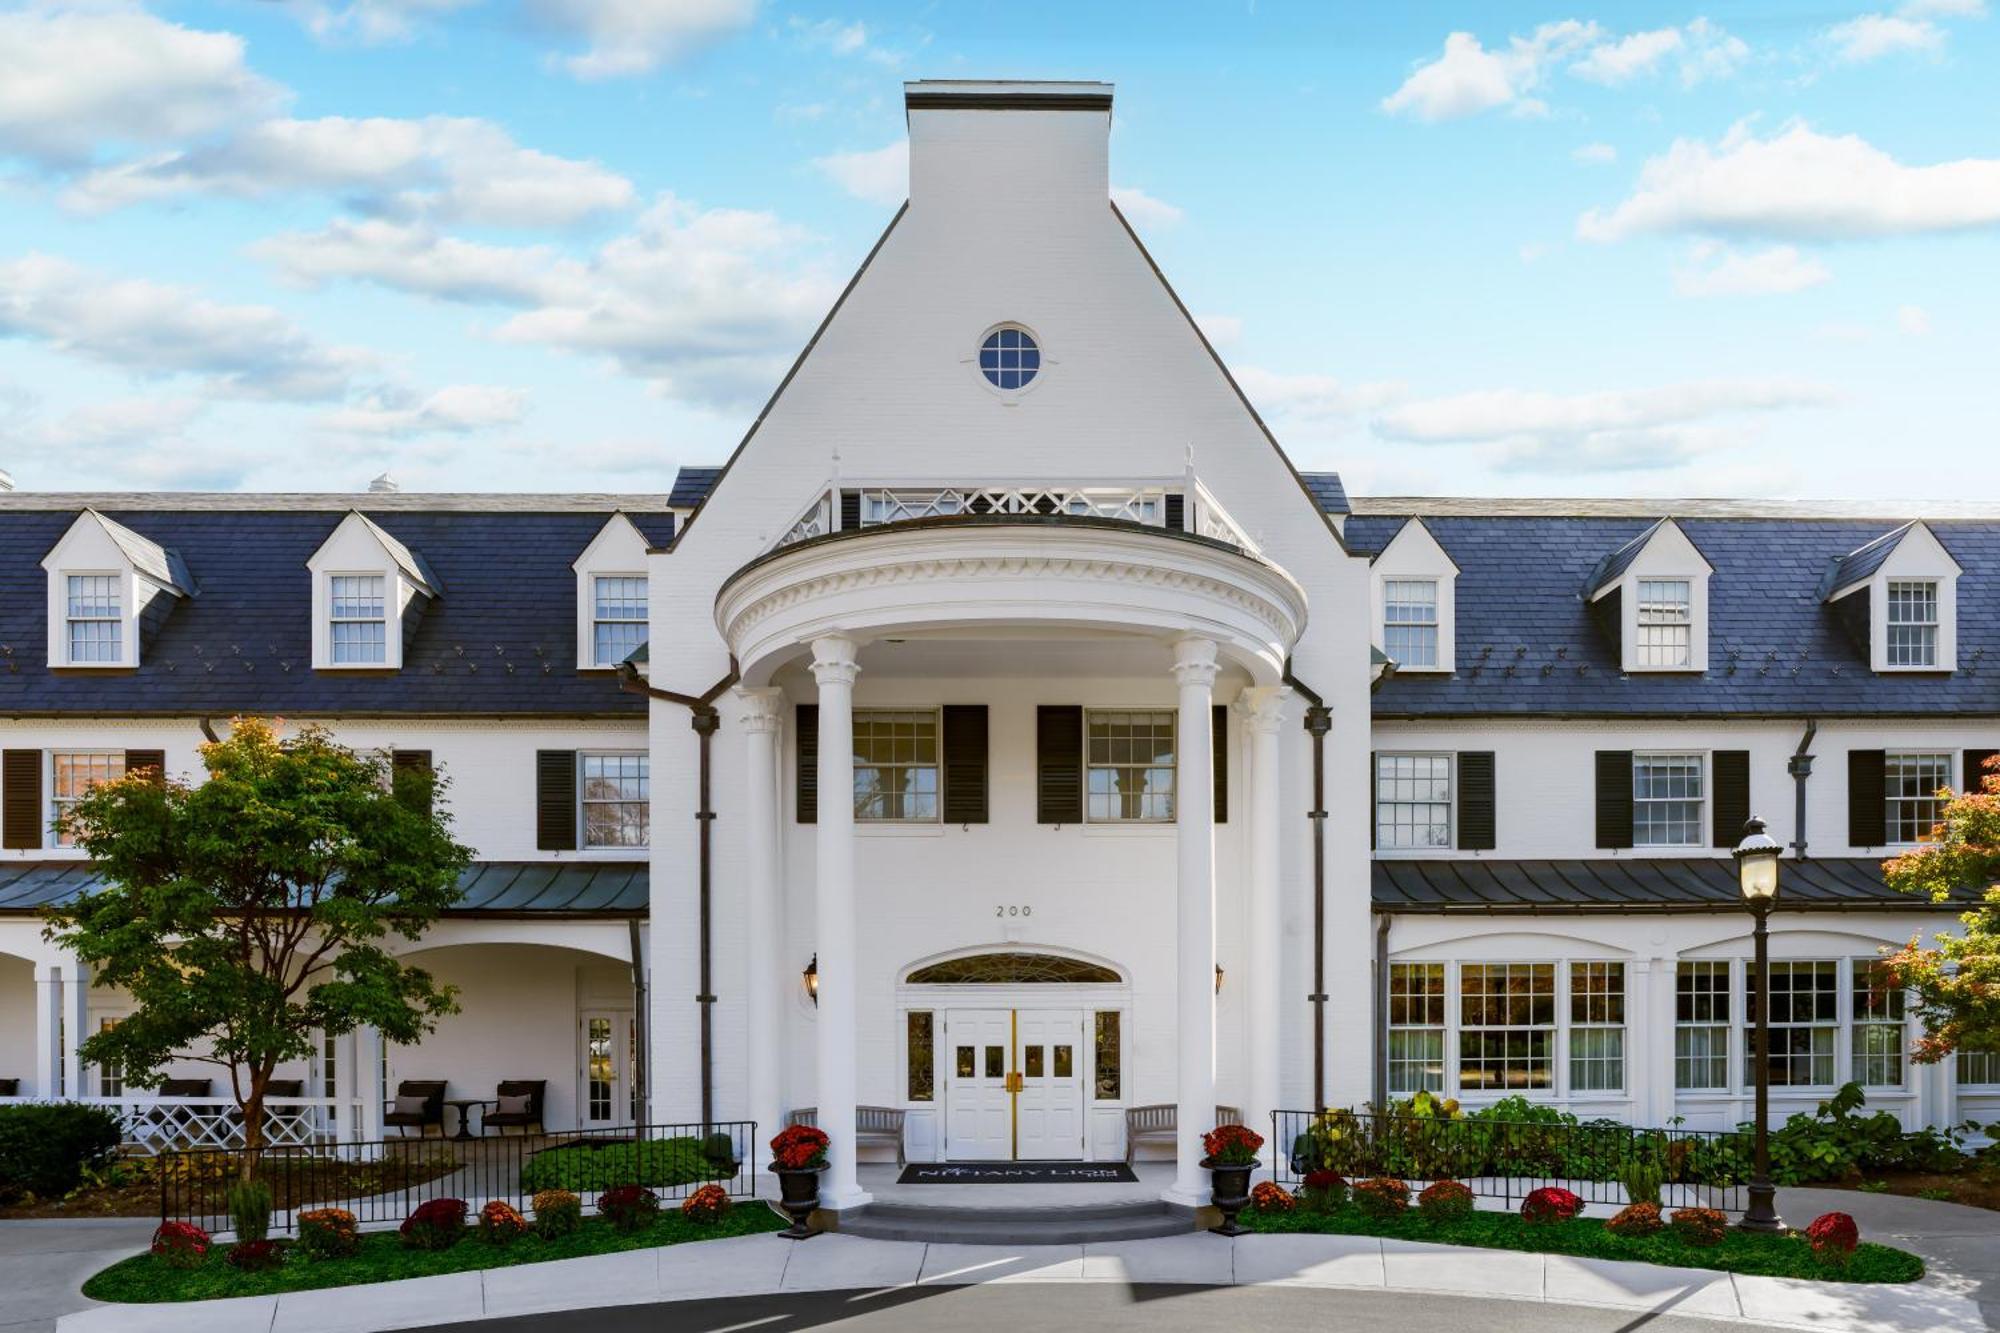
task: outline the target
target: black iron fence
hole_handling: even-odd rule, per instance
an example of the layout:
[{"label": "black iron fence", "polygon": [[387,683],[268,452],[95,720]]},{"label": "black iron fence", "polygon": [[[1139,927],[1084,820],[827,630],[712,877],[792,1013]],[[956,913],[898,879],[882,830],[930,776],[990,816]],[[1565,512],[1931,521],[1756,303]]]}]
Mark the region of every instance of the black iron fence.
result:
[{"label": "black iron fence", "polygon": [[421,1204],[437,1198],[463,1199],[474,1214],[489,1201],[502,1200],[527,1213],[537,1192],[563,1188],[581,1196],[587,1206],[605,1190],[628,1185],[645,1185],[670,1207],[706,1184],[718,1184],[736,1200],[754,1196],[759,1138],[755,1121],[610,1127],[548,1134],[493,1136],[469,1139],[413,1137],[306,1147],[198,1149],[161,1153],[153,1163],[159,1179],[161,1221],[189,1221],[211,1232],[230,1228],[228,1193],[247,1167],[272,1191],[272,1231],[295,1231],[299,1211],[335,1206],[353,1213],[362,1226],[403,1221]]},{"label": "black iron fence", "polygon": [[1544,1185],[1568,1189],[1588,1203],[1621,1205],[1627,1201],[1625,1182],[1636,1174],[1658,1174],[1661,1207],[1701,1206],[1736,1212],[1743,1210],[1752,1143],[1747,1133],[1640,1128],[1609,1121],[1558,1124],[1463,1118],[1421,1118],[1339,1110],[1320,1113],[1282,1110],[1272,1113],[1277,1181],[1296,1190],[1311,1171],[1331,1171],[1352,1182],[1382,1175],[1404,1179],[1415,1189],[1428,1182],[1454,1178],[1477,1194],[1513,1201]]}]

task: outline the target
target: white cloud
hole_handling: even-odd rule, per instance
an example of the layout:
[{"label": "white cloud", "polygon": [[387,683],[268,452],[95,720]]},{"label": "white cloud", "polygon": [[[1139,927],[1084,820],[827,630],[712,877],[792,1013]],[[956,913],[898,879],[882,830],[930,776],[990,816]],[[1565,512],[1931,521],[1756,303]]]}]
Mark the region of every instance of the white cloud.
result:
[{"label": "white cloud", "polygon": [[1570,72],[1581,78],[1608,86],[1615,86],[1654,72],[1665,58],[1684,47],[1683,34],[1675,27],[1631,34],[1621,39],[1596,45],[1581,59],[1570,66]]},{"label": "white cloud", "polygon": [[1237,367],[1234,372],[1238,384],[1263,416],[1309,429],[1350,422],[1363,415],[1399,400],[1406,392],[1406,386],[1397,382],[1346,383],[1322,374],[1280,374],[1252,366]]},{"label": "white cloud", "polygon": [[443,235],[430,226],[375,219],[337,219],[319,232],[280,234],[255,244],[252,253],[276,265],[292,280],[312,286],[339,279],[365,280],[403,291],[461,303],[521,306],[556,300],[585,280],[585,268],[545,247],[515,247],[481,244]]},{"label": "white cloud", "polygon": [[810,49],[822,50],[839,57],[858,56],[891,69],[902,64],[904,56],[901,52],[890,50],[871,40],[866,24],[860,21],[846,22],[834,19],[811,21],[792,15],[788,27],[801,44]]},{"label": "white cloud", "polygon": [[346,3],[325,3],[320,0],[294,0],[289,6],[316,38],[324,42],[352,41],[367,45],[409,40],[424,22],[443,16],[477,1],[473,0],[350,0]]},{"label": "white cloud", "polygon": [[256,197],[283,191],[319,191],[343,194],[371,212],[519,226],[567,225],[596,213],[630,207],[637,197],[629,180],[592,162],[563,158],[520,146],[499,126],[479,118],[437,117],[419,119],[326,117],[312,120],[277,119],[257,123],[216,144],[103,168],[88,174],[64,193],[65,205],[82,212],[97,213],[148,200],[193,193]]},{"label": "white cloud", "polygon": [[1151,196],[1138,188],[1113,185],[1110,190],[1111,200],[1135,227],[1161,229],[1180,223],[1184,215],[1180,208]]},{"label": "white cloud", "polygon": [[1922,336],[1928,334],[1932,327],[1930,317],[1926,311],[1920,307],[1912,304],[1904,304],[1897,309],[1896,320],[1899,332],[1911,336]]},{"label": "white cloud", "polygon": [[322,426],[341,433],[369,435],[405,436],[438,433],[464,433],[521,422],[527,411],[527,394],[521,390],[494,386],[460,385],[446,387],[419,401],[409,402],[404,395],[382,394],[322,417]]},{"label": "white cloud", "polygon": [[240,485],[256,458],[246,445],[191,435],[189,429],[207,410],[210,404],[196,397],[127,397],[91,403],[52,421],[38,421],[25,414],[17,422],[0,419],[0,446],[35,469],[18,478],[29,485],[72,484],[106,487],[231,489]]},{"label": "white cloud", "polygon": [[1794,246],[1780,245],[1747,255],[1715,242],[1699,242],[1692,249],[1688,263],[1674,270],[1675,289],[1680,295],[1690,297],[1790,293],[1827,282],[1832,275],[1821,262],[1801,255]]},{"label": "white cloud", "polygon": [[32,255],[0,265],[0,335],[39,339],[60,350],[148,376],[196,375],[212,395],[311,401],[342,396],[355,372],[371,360],[362,352],[325,346],[307,335],[281,313],[268,307],[223,305],[190,290],[139,279],[114,279],[52,256]]},{"label": "white cloud", "polygon": [[1539,26],[1530,38],[1510,37],[1506,47],[1487,50],[1472,32],[1451,32],[1439,57],[1416,68],[1396,91],[1381,101],[1381,109],[1390,114],[1407,114],[1427,123],[1459,118],[1519,103],[1540,83],[1548,64],[1595,40],[1601,33],[1595,24],[1569,20]]},{"label": "white cloud", "polygon": [[1678,65],[1682,86],[1691,88],[1703,82],[1725,78],[1735,73],[1751,56],[1749,45],[1704,17],[1697,17],[1684,27],[1685,47]]},{"label": "white cloud", "polygon": [[65,9],[33,7],[0,14],[0,151],[59,166],[88,160],[102,144],[164,144],[267,113],[283,99],[282,90],[247,70],[241,37],[176,25],[135,8],[119,7]]},{"label": "white cloud", "polygon": [[1899,52],[1922,52],[1935,54],[1942,50],[1945,38],[1944,30],[1928,20],[1881,14],[1866,14],[1833,26],[1823,36],[1832,48],[1836,59],[1848,63],[1861,63]]},{"label": "white cloud", "polygon": [[1897,11],[1905,17],[1916,18],[1940,17],[1951,18],[1976,18],[1986,16],[1988,6],[1985,0],[1907,0]]},{"label": "white cloud", "polygon": [[1219,314],[1203,314],[1194,316],[1197,325],[1211,343],[1219,346],[1234,343],[1242,336],[1243,320],[1238,316]]},{"label": "white cloud", "polygon": [[1677,466],[1734,440],[1732,420],[1783,410],[1827,405],[1835,396],[1824,386],[1792,380],[1726,380],[1692,382],[1645,389],[1566,394],[1515,390],[1482,391],[1408,403],[1381,413],[1371,422],[1376,435],[1392,442],[1424,445],[1479,444],[1495,446],[1500,470],[1563,473],[1662,469]]},{"label": "white cloud", "polygon": [[555,31],[582,39],[586,48],[579,54],[556,58],[556,64],[577,78],[590,80],[648,74],[662,64],[679,62],[748,27],[756,16],[758,0],[528,0],[527,13]]},{"label": "white cloud", "polygon": [[1677,140],[1665,155],[1648,160],[1632,195],[1611,209],[1587,211],[1578,221],[1578,236],[1606,243],[1642,233],[1687,232],[1768,236],[1787,239],[1854,238],[1989,227],[2000,223],[2000,160],[1971,158],[1927,166],[1907,166],[1854,135],[1826,136],[1798,121],[1761,140],[1744,124],[1733,129],[1714,147],[1696,140]]},{"label": "white cloud", "polygon": [[1616,162],[1618,154],[1614,146],[1606,143],[1596,142],[1580,146],[1572,151],[1571,158],[1577,162],[1590,165],[1608,165]]},{"label": "white cloud", "polygon": [[813,166],[849,194],[869,202],[890,206],[898,205],[907,198],[909,183],[909,147],[907,139],[899,139],[879,149],[834,154],[813,159]]}]

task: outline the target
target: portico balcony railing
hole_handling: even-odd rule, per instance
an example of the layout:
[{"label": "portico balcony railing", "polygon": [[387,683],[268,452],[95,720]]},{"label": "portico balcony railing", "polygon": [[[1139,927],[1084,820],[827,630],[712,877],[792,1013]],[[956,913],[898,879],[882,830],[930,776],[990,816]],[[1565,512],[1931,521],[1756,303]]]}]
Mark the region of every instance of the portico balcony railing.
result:
[{"label": "portico balcony railing", "polygon": [[914,520],[967,515],[1010,515],[1107,519],[1192,533],[1260,556],[1257,545],[1192,474],[1171,481],[1107,483],[924,485],[854,485],[831,479],[772,549],[837,532]]},{"label": "portico balcony railing", "polygon": [[[125,1148],[146,1155],[185,1150],[241,1148],[244,1144],[242,1113],[232,1098],[132,1096],[58,1098],[53,1100],[105,1107],[119,1120]],[[269,1147],[312,1147],[336,1137],[344,1111],[350,1126],[360,1125],[363,1104],[342,1097],[269,1098],[265,1104],[264,1140]],[[30,1097],[0,1098],[0,1105],[45,1100]]]}]

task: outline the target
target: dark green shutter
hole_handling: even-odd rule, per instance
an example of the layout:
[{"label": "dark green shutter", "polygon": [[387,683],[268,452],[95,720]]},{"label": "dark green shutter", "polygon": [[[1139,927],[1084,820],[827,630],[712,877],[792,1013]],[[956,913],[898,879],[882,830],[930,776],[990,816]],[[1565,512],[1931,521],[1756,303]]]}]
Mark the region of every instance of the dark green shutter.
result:
[{"label": "dark green shutter", "polygon": [[165,770],[165,751],[156,749],[146,750],[129,749],[124,752],[124,773],[129,776],[143,771],[150,772],[151,780],[157,783],[164,782]]},{"label": "dark green shutter", "polygon": [[841,527],[844,532],[854,530],[862,527],[861,493],[857,490],[841,491]]},{"label": "dark green shutter", "polygon": [[1497,845],[1496,815],[1495,752],[1460,752],[1457,756],[1457,774],[1459,786],[1459,803],[1457,847],[1462,850],[1493,850]]},{"label": "dark green shutter", "polygon": [[433,772],[432,752],[428,750],[397,750],[392,751],[392,776],[399,799],[425,815],[433,812],[433,790],[429,780]]},{"label": "dark green shutter", "polygon": [[578,846],[577,808],[577,764],[575,752],[570,750],[538,750],[536,758],[537,795],[536,799],[537,847],[542,850],[576,850]]},{"label": "dark green shutter", "polygon": [[795,706],[795,786],[796,796],[795,819],[800,824],[817,824],[819,728],[818,706],[814,704],[800,704]]},{"label": "dark green shutter", "polygon": [[1596,847],[1603,849],[1625,849],[1633,846],[1633,778],[1632,751],[1597,751],[1595,757],[1596,821]]},{"label": "dark green shutter", "polygon": [[988,711],[985,705],[944,705],[941,711],[941,768],[943,821],[948,824],[988,823]]},{"label": "dark green shutter", "polygon": [[1988,776],[1984,765],[2000,752],[1992,749],[1969,750],[1963,755],[1964,775],[1961,795],[1976,795],[1985,793],[1984,780]]},{"label": "dark green shutter", "polygon": [[1083,821],[1083,709],[1079,706],[1042,705],[1037,708],[1037,822],[1045,824],[1077,824]]},{"label": "dark green shutter", "polygon": [[40,750],[10,750],[0,753],[0,845],[7,849],[38,850],[44,846],[44,820],[42,794],[42,754]]},{"label": "dark green shutter", "polygon": [[1164,496],[1164,526],[1170,530],[1181,531],[1185,530],[1185,497],[1177,493]]},{"label": "dark green shutter", "polygon": [[1851,846],[1872,848],[1887,845],[1886,813],[1886,759],[1884,750],[1849,750],[1848,755],[1848,841]]},{"label": "dark green shutter", "polygon": [[1216,823],[1227,823],[1229,804],[1227,705],[1212,705],[1211,754],[1213,773],[1213,818]]},{"label": "dark green shutter", "polygon": [[1752,815],[1750,785],[1750,755],[1748,751],[1730,750],[1712,752],[1713,794],[1712,846],[1719,848],[1733,848],[1744,835],[1744,826]]}]

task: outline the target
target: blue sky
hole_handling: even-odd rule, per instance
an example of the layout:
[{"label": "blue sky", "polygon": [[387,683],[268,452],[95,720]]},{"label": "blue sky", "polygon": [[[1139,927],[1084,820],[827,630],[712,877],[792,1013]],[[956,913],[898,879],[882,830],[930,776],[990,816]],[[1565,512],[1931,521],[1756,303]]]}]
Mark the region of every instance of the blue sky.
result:
[{"label": "blue sky", "polygon": [[806,7],[756,0],[257,0],[138,4],[0,4],[0,465],[32,489],[165,487],[353,490],[388,469],[409,489],[665,489],[677,464],[721,460],[900,200],[901,80],[920,77],[1100,78],[1116,83],[1113,186],[1158,259],[1301,467],[1340,469],[1361,492],[1981,498],[2000,489],[1994,394],[2000,323],[2000,25],[1981,0],[1682,6],[956,3]]}]

